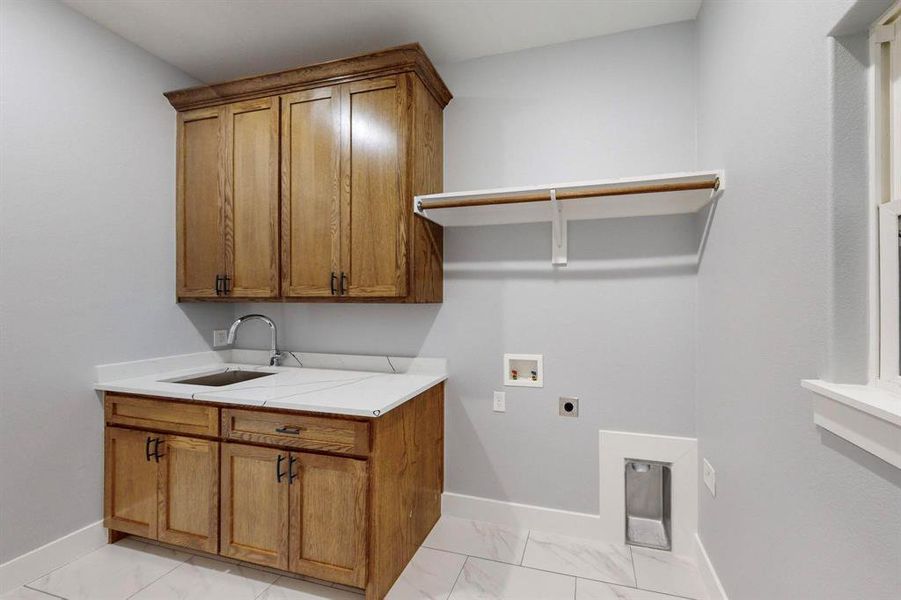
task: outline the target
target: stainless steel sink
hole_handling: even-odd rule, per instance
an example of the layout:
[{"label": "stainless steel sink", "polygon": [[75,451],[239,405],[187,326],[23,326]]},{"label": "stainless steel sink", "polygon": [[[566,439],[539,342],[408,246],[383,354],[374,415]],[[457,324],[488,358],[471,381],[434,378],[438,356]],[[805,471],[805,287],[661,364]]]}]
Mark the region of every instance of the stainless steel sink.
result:
[{"label": "stainless steel sink", "polygon": [[169,383],[175,383],[197,385],[218,387],[269,376],[277,374],[276,373],[255,371],[235,370],[224,371],[195,376],[197,375],[181,379],[170,380]]}]

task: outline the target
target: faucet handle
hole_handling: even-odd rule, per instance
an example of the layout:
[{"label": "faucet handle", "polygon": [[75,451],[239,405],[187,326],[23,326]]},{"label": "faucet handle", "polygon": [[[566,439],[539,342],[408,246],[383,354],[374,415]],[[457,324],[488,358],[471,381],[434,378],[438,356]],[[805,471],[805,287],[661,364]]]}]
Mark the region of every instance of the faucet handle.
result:
[{"label": "faucet handle", "polygon": [[269,366],[279,366],[280,363],[284,356],[283,352],[275,351],[271,354]]}]

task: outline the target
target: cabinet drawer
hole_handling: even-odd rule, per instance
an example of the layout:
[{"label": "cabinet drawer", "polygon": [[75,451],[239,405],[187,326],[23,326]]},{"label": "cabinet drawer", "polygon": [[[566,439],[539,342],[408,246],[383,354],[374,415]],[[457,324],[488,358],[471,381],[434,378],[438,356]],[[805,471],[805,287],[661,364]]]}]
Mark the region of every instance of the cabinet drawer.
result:
[{"label": "cabinet drawer", "polygon": [[369,424],[365,422],[323,417],[313,417],[304,415],[273,413],[231,409],[222,409],[222,436],[226,439],[332,452],[360,455],[366,455],[369,450]]},{"label": "cabinet drawer", "polygon": [[214,407],[128,396],[105,393],[105,417],[108,424],[121,425],[189,434],[216,437],[219,433],[218,409]]}]

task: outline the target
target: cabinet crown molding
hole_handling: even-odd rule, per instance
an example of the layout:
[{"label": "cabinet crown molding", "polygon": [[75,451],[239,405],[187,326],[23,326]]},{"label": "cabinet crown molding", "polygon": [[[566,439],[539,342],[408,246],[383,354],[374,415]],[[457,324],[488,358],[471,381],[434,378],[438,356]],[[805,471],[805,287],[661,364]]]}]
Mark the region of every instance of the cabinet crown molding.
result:
[{"label": "cabinet crown molding", "polygon": [[176,110],[182,111],[268,96],[314,87],[407,72],[414,72],[443,109],[450,101],[453,96],[418,42],[369,53],[261,75],[166,92],[165,96]]}]

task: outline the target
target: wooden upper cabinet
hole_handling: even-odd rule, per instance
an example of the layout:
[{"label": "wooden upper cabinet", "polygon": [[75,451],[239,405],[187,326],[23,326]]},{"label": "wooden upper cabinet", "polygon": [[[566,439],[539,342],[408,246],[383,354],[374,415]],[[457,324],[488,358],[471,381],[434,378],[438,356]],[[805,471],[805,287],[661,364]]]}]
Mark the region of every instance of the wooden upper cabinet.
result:
[{"label": "wooden upper cabinet", "polygon": [[282,258],[283,262],[282,281],[284,296],[300,298],[337,296],[340,265],[339,194],[340,97],[335,86],[290,94],[281,98],[282,124]]},{"label": "wooden upper cabinet", "polygon": [[[180,299],[281,298],[292,300],[423,302],[442,302],[443,237],[441,227],[413,214],[413,196],[442,191],[443,149],[443,109],[452,97],[420,47],[414,44],[342,60],[165,94],[179,112],[178,161],[179,242],[178,295]],[[226,291],[217,290],[218,278],[224,278]]]},{"label": "wooden upper cabinet", "polygon": [[351,83],[342,87],[342,153],[343,173],[341,207],[343,292],[350,297],[397,297],[406,295],[408,279],[407,264],[407,227],[412,214],[412,196],[407,185],[406,150],[408,120],[406,78],[401,75],[387,78]]},{"label": "wooden upper cabinet", "polygon": [[278,159],[278,103],[276,99],[261,99],[178,114],[178,180],[177,191],[178,297],[183,299],[277,297],[279,293],[278,214],[279,206]]},{"label": "wooden upper cabinet", "polygon": [[278,178],[279,146],[279,107],[277,98],[265,98],[226,105],[226,136],[225,251],[226,273],[228,277],[228,296],[247,298],[279,296],[279,223],[279,187]]},{"label": "wooden upper cabinet", "polygon": [[224,120],[221,108],[207,108],[179,113],[177,127],[177,291],[178,297],[191,298],[217,297],[217,278],[225,272],[224,233],[225,157],[223,139]]}]

